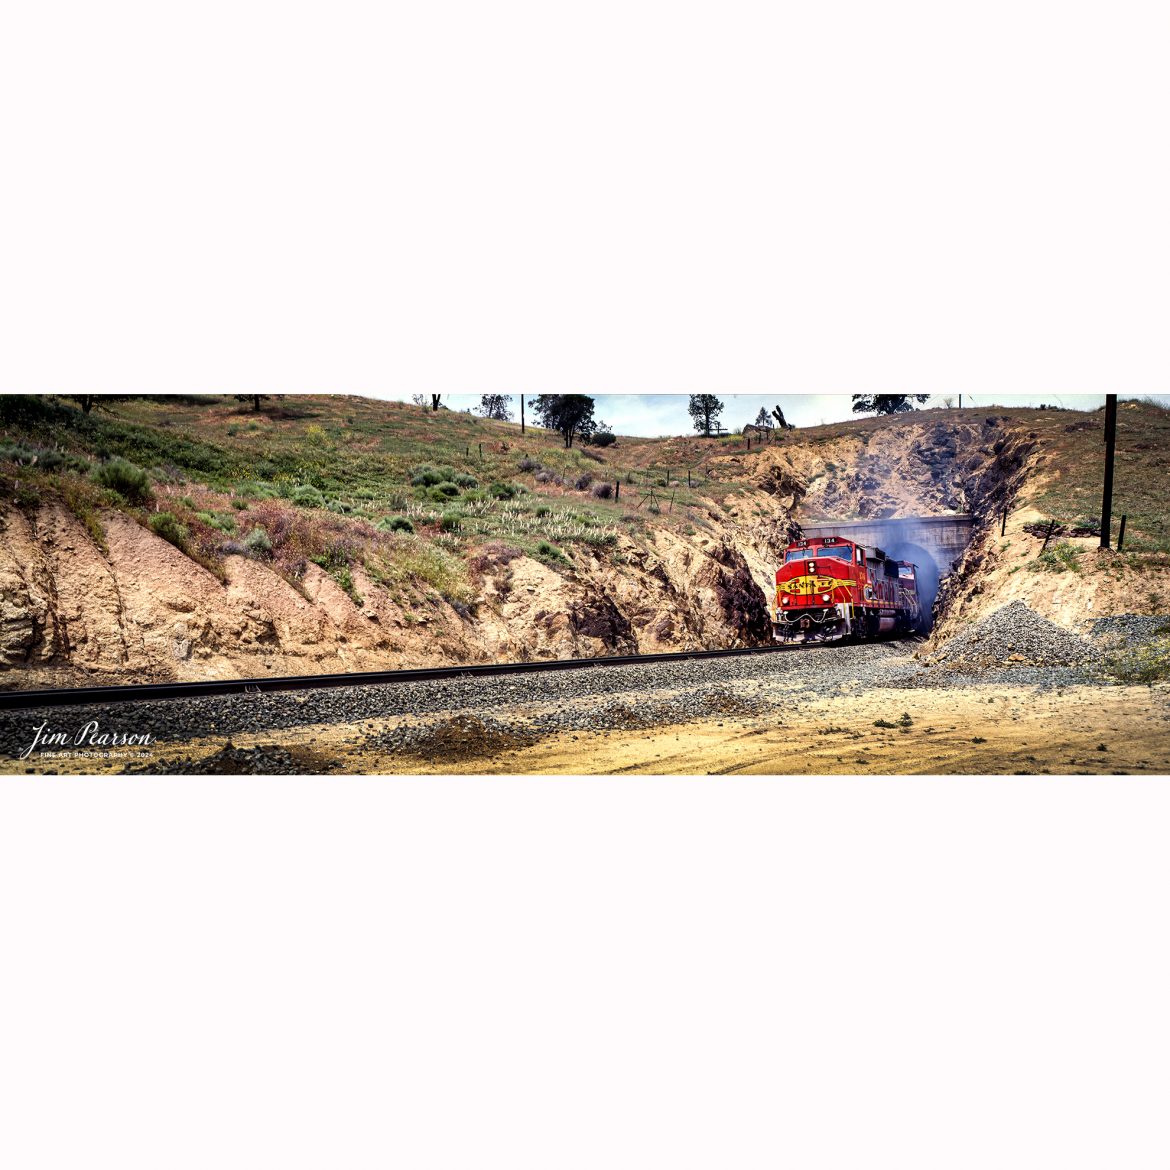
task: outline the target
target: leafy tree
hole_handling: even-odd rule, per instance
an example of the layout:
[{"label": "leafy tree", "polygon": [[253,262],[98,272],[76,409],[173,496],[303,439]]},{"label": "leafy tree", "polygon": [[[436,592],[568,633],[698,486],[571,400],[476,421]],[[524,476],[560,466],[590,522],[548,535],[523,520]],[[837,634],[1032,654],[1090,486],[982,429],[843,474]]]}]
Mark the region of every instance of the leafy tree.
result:
[{"label": "leafy tree", "polygon": [[775,424],[771,416],[765,407],[762,406],[755,419],[755,425],[762,429],[769,430],[773,428]]},{"label": "leafy tree", "polygon": [[543,426],[562,434],[566,448],[571,448],[574,438],[589,439],[595,428],[593,415],[594,399],[584,395],[538,395],[530,402]]},{"label": "leafy tree", "polygon": [[598,420],[594,425],[591,441],[593,445],[603,447],[613,445],[616,441],[616,437],[611,426],[602,420]]},{"label": "leafy tree", "polygon": [[485,418],[506,421],[511,420],[513,416],[510,406],[511,400],[510,396],[499,394],[487,394],[480,397],[481,401],[478,411]]},{"label": "leafy tree", "polygon": [[84,394],[80,395],[70,395],[66,396],[77,402],[85,414],[89,414],[95,405],[101,408],[112,402],[127,400],[135,396],[122,394],[118,395],[105,395]]},{"label": "leafy tree", "polygon": [[927,402],[929,394],[918,394],[916,395],[852,395],[853,404],[852,409],[854,413],[875,413],[879,415],[887,415],[911,411],[915,409],[910,399],[922,403]]},{"label": "leafy tree", "polygon": [[722,412],[724,405],[716,396],[708,394],[690,395],[689,413],[694,421],[695,430],[707,436],[711,436],[713,428],[718,428],[718,417]]}]

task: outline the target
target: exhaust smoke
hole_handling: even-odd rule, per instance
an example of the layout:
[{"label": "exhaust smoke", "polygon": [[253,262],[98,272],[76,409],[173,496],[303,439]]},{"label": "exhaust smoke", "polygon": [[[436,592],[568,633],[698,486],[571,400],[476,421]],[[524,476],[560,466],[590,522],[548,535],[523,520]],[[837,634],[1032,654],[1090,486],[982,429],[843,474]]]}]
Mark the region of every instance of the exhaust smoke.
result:
[{"label": "exhaust smoke", "polygon": [[869,524],[879,530],[874,542],[891,558],[910,562],[916,565],[920,603],[929,629],[933,624],[933,607],[939,589],[940,575],[938,564],[929,550],[910,539],[911,523],[896,519],[873,520]]}]

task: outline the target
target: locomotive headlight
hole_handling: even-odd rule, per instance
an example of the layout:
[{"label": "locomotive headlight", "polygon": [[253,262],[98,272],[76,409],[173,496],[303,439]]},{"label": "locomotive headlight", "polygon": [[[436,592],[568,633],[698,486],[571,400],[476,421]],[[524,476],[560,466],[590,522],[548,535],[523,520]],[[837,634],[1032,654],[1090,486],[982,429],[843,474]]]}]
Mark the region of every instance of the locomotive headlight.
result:
[{"label": "locomotive headlight", "polygon": [[829,593],[825,593],[822,595],[822,599],[826,602],[830,600],[830,595]]},{"label": "locomotive headlight", "polygon": [[786,595],[782,600],[782,605],[787,606],[790,600]]}]

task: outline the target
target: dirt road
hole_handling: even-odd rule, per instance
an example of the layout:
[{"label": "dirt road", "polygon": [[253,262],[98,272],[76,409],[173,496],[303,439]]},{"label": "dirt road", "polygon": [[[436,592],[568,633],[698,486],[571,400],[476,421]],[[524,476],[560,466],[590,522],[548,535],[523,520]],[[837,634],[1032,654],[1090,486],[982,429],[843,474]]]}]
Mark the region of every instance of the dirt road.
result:
[{"label": "dirt road", "polygon": [[[432,774],[1017,774],[1170,774],[1170,686],[1152,687],[1074,687],[1046,692],[1000,687],[931,690],[879,689],[853,695],[808,696],[778,716],[737,712],[679,723],[591,733],[553,733],[532,740],[480,736],[481,723],[473,714],[441,712],[410,722],[427,733],[412,751],[377,746],[384,733],[401,725],[402,717],[366,722],[359,737],[351,725],[335,722],[231,735],[234,748],[284,752],[288,770],[298,772]],[[224,750],[223,735],[157,745],[148,755],[156,768],[183,772]],[[116,772],[126,769],[124,760],[57,759],[10,762],[7,771]]]}]

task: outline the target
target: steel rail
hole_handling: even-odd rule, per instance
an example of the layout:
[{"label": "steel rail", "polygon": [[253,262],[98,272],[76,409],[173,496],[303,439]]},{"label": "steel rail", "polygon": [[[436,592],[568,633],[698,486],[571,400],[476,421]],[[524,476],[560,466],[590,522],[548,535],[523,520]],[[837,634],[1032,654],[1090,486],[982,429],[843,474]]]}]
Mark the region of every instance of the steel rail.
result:
[{"label": "steel rail", "polygon": [[421,682],[472,676],[500,676],[720,658],[830,646],[838,643],[805,643],[794,645],[773,645],[732,649],[687,651],[590,658],[490,664],[468,664],[443,667],[314,675],[61,688],[26,691],[0,691],[0,710],[107,704],[290,690],[299,690]]}]

